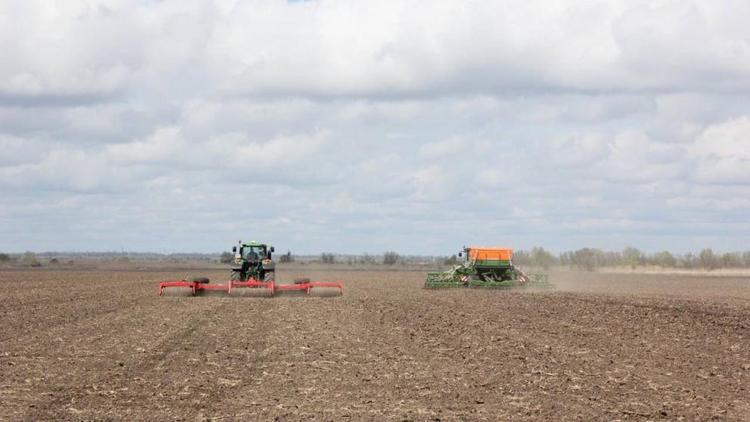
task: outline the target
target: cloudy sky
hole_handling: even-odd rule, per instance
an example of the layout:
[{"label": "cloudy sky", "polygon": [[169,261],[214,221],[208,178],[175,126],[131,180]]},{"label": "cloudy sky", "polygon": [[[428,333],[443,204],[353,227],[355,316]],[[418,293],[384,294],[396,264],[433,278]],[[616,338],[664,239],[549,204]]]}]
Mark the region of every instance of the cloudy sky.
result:
[{"label": "cloudy sky", "polygon": [[648,251],[666,249],[683,252],[709,246],[719,251],[750,250],[750,5],[747,1],[410,1],[71,1],[0,1],[0,251],[34,250],[208,252],[227,250],[238,238],[272,241],[279,249],[302,253],[398,251],[409,254],[449,254],[464,244],[492,244],[528,248],[539,245],[558,251],[588,246],[617,249],[630,244]]}]

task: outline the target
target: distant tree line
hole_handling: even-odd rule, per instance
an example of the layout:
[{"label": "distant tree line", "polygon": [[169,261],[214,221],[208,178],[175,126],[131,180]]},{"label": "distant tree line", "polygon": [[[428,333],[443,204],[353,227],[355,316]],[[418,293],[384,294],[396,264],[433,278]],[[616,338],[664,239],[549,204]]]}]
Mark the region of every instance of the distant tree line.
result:
[{"label": "distant tree line", "polygon": [[388,265],[393,265],[399,262],[400,260],[400,256],[398,253],[391,251],[387,252],[385,252],[383,258],[383,264]]},{"label": "distant tree line", "polygon": [[[382,260],[380,260],[375,257],[368,254],[364,254],[359,256],[347,256],[342,261],[349,265],[362,264],[374,264],[381,263],[385,265],[394,265],[398,263],[404,263],[404,261],[400,255],[397,252],[389,251],[382,254]],[[336,256],[332,253],[322,253],[320,257],[320,262],[330,264],[336,263],[337,261]]]},{"label": "distant tree line", "polygon": [[573,251],[568,251],[555,256],[541,248],[534,248],[530,251],[515,251],[514,256],[514,263],[523,266],[534,266],[547,268],[557,265],[590,271],[600,267],[623,266],[628,266],[632,268],[650,266],[657,266],[663,268],[702,269],[710,270],[724,268],[750,268],[750,251],[742,252],[729,252],[717,255],[711,248],[705,248],[698,253],[674,254],[668,251],[664,251],[653,253],[646,253],[632,247],[627,247],[620,251],[606,251],[594,248],[584,248]]},{"label": "distant tree line", "polygon": [[[750,251],[740,252],[715,253],[711,248],[706,248],[697,253],[676,254],[666,251],[647,253],[629,246],[620,251],[607,251],[595,248],[584,248],[555,255],[541,247],[536,247],[529,250],[515,250],[513,259],[514,263],[522,267],[535,267],[547,269],[554,266],[565,266],[570,268],[591,271],[601,267],[627,266],[634,269],[638,267],[653,267],[687,269],[700,269],[711,270],[725,268],[750,268]],[[278,256],[278,261],[282,263],[294,262],[299,258],[301,263],[315,261],[328,264],[369,265],[381,264],[388,265],[406,264],[432,266],[451,266],[463,261],[457,255],[428,257],[422,256],[405,256],[393,251],[385,252],[381,255],[371,255],[366,253],[359,255],[338,255],[328,252],[322,253],[318,259],[293,256],[290,250]],[[62,261],[56,257],[49,257],[46,253],[41,257],[31,251],[21,254],[0,253],[0,265],[15,265],[29,267],[38,267],[44,265],[73,264],[73,260]],[[235,255],[230,252],[222,252],[219,257],[219,262],[232,263]],[[116,254],[110,253],[101,255],[123,261],[130,259],[120,253]],[[155,259],[149,254],[134,254],[142,259]],[[160,255],[164,258],[176,258],[176,254]]]},{"label": "distant tree line", "polygon": [[[38,267],[42,266],[42,264],[35,253],[31,252],[25,252],[24,254],[17,258],[4,253],[0,253],[0,263],[15,263],[25,267]],[[55,264],[59,262],[58,260],[53,258]]]},{"label": "distant tree line", "polygon": [[[620,251],[607,251],[595,248],[584,248],[555,255],[541,247],[535,247],[530,250],[514,250],[513,262],[520,266],[528,266],[548,269],[554,266],[566,266],[571,268],[592,271],[601,267],[626,266],[633,268],[651,266],[664,268],[703,269],[710,270],[724,268],[750,268],[750,251],[742,252],[715,253],[711,248],[706,248],[697,253],[676,254],[666,251],[647,253],[633,247],[627,247]],[[458,264],[462,260],[456,255],[437,257],[403,256],[392,250],[379,255],[371,255],[366,253],[359,255],[337,255],[329,252],[321,253],[318,262],[329,264],[342,263],[350,265],[367,265],[382,264],[386,265],[407,264],[428,264],[449,266]],[[290,251],[277,257],[280,263],[294,262],[295,258]],[[224,251],[220,258],[220,262],[231,263],[234,255]],[[31,266],[36,265],[33,255],[27,253],[24,257],[25,264]],[[0,254],[0,263],[12,259],[6,254]]]},{"label": "distant tree line", "polygon": [[291,251],[287,251],[287,253],[286,254],[282,254],[279,258],[279,262],[283,263],[287,263],[294,262],[294,258],[291,253]]}]

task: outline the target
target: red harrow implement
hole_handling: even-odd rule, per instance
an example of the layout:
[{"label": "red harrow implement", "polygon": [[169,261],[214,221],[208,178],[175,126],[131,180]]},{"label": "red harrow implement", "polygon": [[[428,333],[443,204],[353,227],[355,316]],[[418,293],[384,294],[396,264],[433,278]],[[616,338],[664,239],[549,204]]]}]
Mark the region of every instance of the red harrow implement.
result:
[{"label": "red harrow implement", "polygon": [[230,281],[225,284],[211,284],[208,278],[198,277],[188,280],[165,281],[159,284],[159,296],[204,296],[211,295],[249,297],[270,297],[288,294],[294,294],[308,296],[322,297],[339,296],[343,294],[343,285],[338,282],[329,282],[311,281],[307,279],[296,280],[294,284],[277,284],[273,281],[263,281],[252,279],[245,281]]}]

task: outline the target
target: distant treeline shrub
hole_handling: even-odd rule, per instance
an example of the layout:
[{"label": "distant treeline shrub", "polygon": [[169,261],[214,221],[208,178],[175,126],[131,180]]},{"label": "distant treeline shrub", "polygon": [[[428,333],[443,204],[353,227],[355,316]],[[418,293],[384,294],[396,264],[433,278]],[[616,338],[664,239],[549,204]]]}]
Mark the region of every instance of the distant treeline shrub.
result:
[{"label": "distant treeline shrub", "polygon": [[287,251],[287,253],[286,254],[282,254],[279,258],[279,262],[283,263],[287,263],[294,262],[294,258],[291,253],[291,251]]},{"label": "distant treeline shrub", "polygon": [[573,251],[567,251],[560,254],[556,257],[541,248],[533,248],[530,252],[519,250],[514,253],[514,263],[521,266],[531,266],[547,268],[554,265],[558,265],[590,271],[600,267],[627,266],[634,268],[641,266],[657,266],[663,268],[701,269],[711,270],[723,268],[750,268],[750,251],[742,252],[730,252],[716,255],[711,248],[705,248],[698,253],[674,254],[668,251],[662,251],[651,254],[643,252],[633,247],[627,247],[620,251],[606,251],[594,248],[584,248]]},{"label": "distant treeline shrub", "polygon": [[399,262],[400,258],[399,254],[395,252],[389,251],[390,252],[385,252],[383,258],[383,264],[388,265],[393,265]]},{"label": "distant treeline shrub", "polygon": [[452,266],[457,264],[458,262],[458,258],[455,254],[448,257],[445,257],[443,260],[443,265],[450,265]]},{"label": "distant treeline shrub", "polygon": [[27,252],[21,257],[20,261],[21,265],[31,267],[39,267],[42,265],[38,258],[36,254],[32,252]]}]

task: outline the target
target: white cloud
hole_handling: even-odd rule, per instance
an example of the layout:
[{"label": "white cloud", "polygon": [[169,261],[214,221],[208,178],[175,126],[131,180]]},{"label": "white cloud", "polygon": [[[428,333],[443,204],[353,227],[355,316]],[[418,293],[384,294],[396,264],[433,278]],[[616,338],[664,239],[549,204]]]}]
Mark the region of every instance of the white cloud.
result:
[{"label": "white cloud", "polygon": [[39,161],[4,168],[0,168],[0,186],[23,189],[44,191],[49,189],[58,190],[87,191],[93,190],[105,185],[111,186],[115,185],[120,189],[127,185],[128,179],[117,176],[104,162],[86,152],[69,149],[54,149],[46,153]]},{"label": "white cloud", "polygon": [[4,167],[13,166],[35,161],[39,159],[45,150],[45,145],[39,141],[24,139],[19,137],[0,133],[0,168]]},{"label": "white cloud", "polygon": [[271,169],[275,166],[304,161],[312,156],[315,157],[320,148],[325,141],[325,133],[320,132],[310,135],[303,135],[279,136],[267,141],[246,143],[240,146],[234,151],[228,151],[232,158],[232,163],[235,167],[246,168],[248,172],[252,173],[255,166],[261,169]]},{"label": "white cloud", "polygon": [[[534,241],[556,249],[584,246],[613,229],[621,241],[656,250],[692,244],[690,226],[726,234],[717,249],[741,246],[750,233],[735,222],[747,214],[750,120],[750,28],[745,22],[750,6],[744,1],[715,2],[622,0],[605,2],[451,1],[425,5],[391,1],[353,3],[345,0],[236,2],[230,1],[133,2],[122,0],[56,2],[32,1],[0,3],[0,181],[0,248],[40,249],[65,226],[69,248],[196,249],[194,239],[205,240],[199,248],[218,250],[250,226],[289,249],[367,251],[379,246],[415,253],[443,253],[470,241],[530,247]],[[17,231],[15,227],[35,227],[34,233]]]},{"label": "white cloud", "polygon": [[179,127],[165,127],[157,129],[155,133],[143,140],[139,140],[126,143],[110,145],[106,147],[105,152],[106,157],[113,162],[125,164],[152,163],[160,163],[173,161],[183,148],[189,147],[182,138]]},{"label": "white cloud", "polygon": [[[111,95],[124,88],[134,66],[138,65],[138,48],[133,44],[142,39],[137,28],[131,27],[132,17],[127,13],[115,14],[104,4],[89,4],[82,2],[68,2],[51,5],[40,2],[24,2],[20,3],[4,3],[0,8],[0,47],[5,53],[5,59],[0,67],[0,96],[31,97],[81,97]],[[125,37],[117,33],[131,33],[130,37]]]},{"label": "white cloud", "polygon": [[697,139],[691,150],[692,155],[698,159],[697,177],[702,180],[714,183],[750,183],[750,116],[743,116],[732,120],[707,127]]},{"label": "white cloud", "polygon": [[178,4],[151,2],[138,4],[122,1],[70,2],[53,5],[36,1],[3,5],[0,21],[2,46],[8,58],[0,68],[0,94],[18,97],[109,97],[130,89],[146,95],[176,94],[185,97],[184,86],[196,93],[235,95],[271,95],[329,97],[394,97],[477,94],[504,95],[509,92],[639,92],[644,90],[690,92],[692,88],[747,91],[750,86],[750,48],[742,11],[749,11],[745,1],[719,3],[623,1],[573,4],[563,1],[533,3],[517,0],[492,3],[468,1],[441,2],[429,6],[391,1],[353,5],[348,1],[328,0],[301,4],[278,2],[207,3],[187,0]]},{"label": "white cloud", "polygon": [[472,143],[457,137],[452,137],[439,141],[422,145],[419,150],[421,154],[428,158],[444,158],[455,157],[468,148],[471,148]]}]

